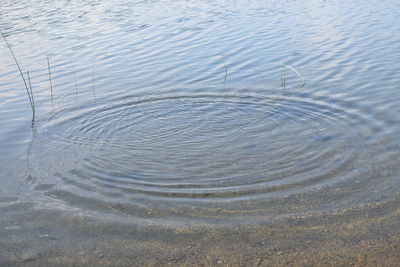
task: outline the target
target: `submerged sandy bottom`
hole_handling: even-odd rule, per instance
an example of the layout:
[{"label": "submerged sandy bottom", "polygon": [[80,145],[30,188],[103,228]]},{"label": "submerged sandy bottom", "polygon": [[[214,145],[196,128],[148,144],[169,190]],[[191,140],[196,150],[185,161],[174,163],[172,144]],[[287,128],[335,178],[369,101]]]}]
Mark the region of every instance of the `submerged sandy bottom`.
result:
[{"label": "submerged sandy bottom", "polygon": [[168,229],[157,227],[136,226],[102,221],[85,216],[73,216],[50,211],[33,211],[30,205],[19,204],[18,209],[24,208],[26,212],[13,213],[13,207],[2,208],[1,212],[8,215],[2,217],[0,224],[6,226],[1,229],[1,237],[0,265],[5,266],[139,266],[165,265],[184,266],[190,265],[201,266],[230,266],[234,265],[289,266],[397,266],[400,259],[400,229],[398,225],[400,214],[399,201],[395,200],[377,204],[366,209],[356,210],[325,216],[317,216],[310,218],[295,218],[267,225],[218,228],[195,227]]}]

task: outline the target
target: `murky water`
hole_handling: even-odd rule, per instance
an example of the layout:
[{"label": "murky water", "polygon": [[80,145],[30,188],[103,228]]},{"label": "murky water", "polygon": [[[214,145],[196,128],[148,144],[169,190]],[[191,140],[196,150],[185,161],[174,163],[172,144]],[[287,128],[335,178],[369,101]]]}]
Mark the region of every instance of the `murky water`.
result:
[{"label": "murky water", "polygon": [[[54,265],[227,264],[294,265],[357,264],[364,265],[379,262],[390,265],[398,261],[400,244],[399,211],[400,160],[399,21],[396,16],[400,8],[398,1],[346,2],[342,1],[147,1],[6,1],[0,5],[0,28],[9,42],[24,72],[29,69],[36,109],[34,123],[23,82],[4,39],[0,51],[0,169],[0,235],[0,264]],[[290,67],[282,71],[282,63]]]}]

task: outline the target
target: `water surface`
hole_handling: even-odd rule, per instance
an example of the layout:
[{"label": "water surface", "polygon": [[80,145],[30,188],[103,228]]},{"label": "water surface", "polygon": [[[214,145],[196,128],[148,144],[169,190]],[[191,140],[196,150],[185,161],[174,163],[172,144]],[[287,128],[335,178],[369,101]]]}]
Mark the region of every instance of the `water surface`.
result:
[{"label": "water surface", "polygon": [[[378,262],[393,266],[398,260],[399,233],[398,220],[400,145],[399,41],[397,35],[400,26],[396,15],[400,8],[398,2],[389,0],[364,2],[326,1],[143,1],[5,1],[0,8],[0,28],[10,43],[24,72],[29,69],[36,107],[36,116],[33,124],[29,101],[21,77],[5,42],[0,48],[0,169],[0,209],[1,241],[0,263],[29,265],[196,264],[324,265],[328,263],[373,265]],[[282,72],[283,63],[302,73],[306,84],[290,68]],[[49,58],[52,81],[50,85],[47,58]]]}]

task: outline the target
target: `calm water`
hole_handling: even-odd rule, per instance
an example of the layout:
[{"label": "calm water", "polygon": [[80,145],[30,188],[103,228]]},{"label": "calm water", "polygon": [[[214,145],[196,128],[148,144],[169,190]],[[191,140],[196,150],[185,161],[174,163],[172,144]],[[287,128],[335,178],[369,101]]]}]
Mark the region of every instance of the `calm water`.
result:
[{"label": "calm water", "polygon": [[[36,117],[32,125],[32,113],[23,82],[4,39],[0,47],[0,265],[50,265],[233,264],[270,265],[381,264],[394,265],[399,261],[400,242],[399,210],[400,194],[400,78],[399,1],[378,1],[183,1],[7,1],[0,4],[0,28],[11,45],[24,72],[29,70],[36,107]],[[305,85],[295,71],[289,68],[282,72],[282,63],[304,75]],[[50,85],[47,57],[50,63],[51,81]]]}]

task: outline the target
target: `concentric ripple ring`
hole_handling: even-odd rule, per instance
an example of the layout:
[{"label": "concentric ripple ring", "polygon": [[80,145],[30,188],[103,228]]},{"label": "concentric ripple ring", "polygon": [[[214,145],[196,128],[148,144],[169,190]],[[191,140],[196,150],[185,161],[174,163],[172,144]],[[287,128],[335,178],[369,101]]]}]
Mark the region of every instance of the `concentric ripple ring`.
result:
[{"label": "concentric ripple ring", "polygon": [[[38,123],[32,147],[32,174],[36,182],[34,191],[51,200],[62,203],[66,206],[94,213],[98,215],[124,217],[134,220],[195,221],[245,223],[280,217],[286,217],[352,208],[381,198],[388,193],[395,180],[392,173],[376,178],[376,171],[386,159],[373,160],[369,148],[381,145],[384,138],[379,133],[385,126],[370,113],[364,114],[362,108],[353,103],[331,98],[302,93],[272,91],[258,92],[214,93],[210,90],[183,93],[178,90],[148,96],[122,95],[101,99],[82,105],[60,109]],[[371,169],[360,168],[371,160]]]}]

